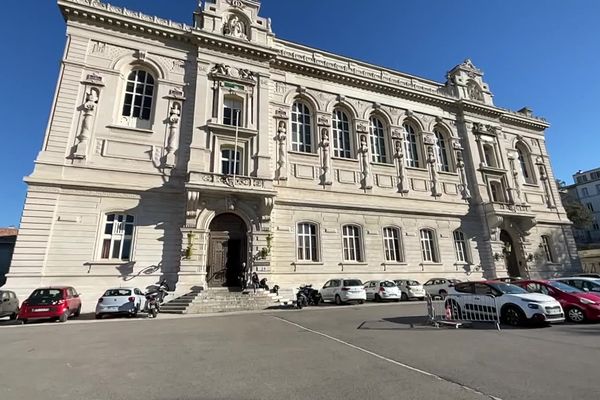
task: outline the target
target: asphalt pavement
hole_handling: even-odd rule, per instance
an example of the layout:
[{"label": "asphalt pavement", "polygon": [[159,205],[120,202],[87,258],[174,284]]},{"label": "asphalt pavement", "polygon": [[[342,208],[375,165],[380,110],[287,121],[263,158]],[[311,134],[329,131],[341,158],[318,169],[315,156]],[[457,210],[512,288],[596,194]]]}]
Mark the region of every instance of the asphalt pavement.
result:
[{"label": "asphalt pavement", "polygon": [[176,400],[367,399],[533,399],[554,400],[600,398],[600,391],[596,381],[599,350],[600,324],[565,325],[542,328],[505,329],[499,332],[490,326],[458,329],[436,328],[423,325],[424,303],[358,306],[322,307],[312,309],[197,317],[174,317],[162,315],[157,319],[120,319],[58,323],[44,323],[21,326],[0,326],[0,399],[112,399]]}]

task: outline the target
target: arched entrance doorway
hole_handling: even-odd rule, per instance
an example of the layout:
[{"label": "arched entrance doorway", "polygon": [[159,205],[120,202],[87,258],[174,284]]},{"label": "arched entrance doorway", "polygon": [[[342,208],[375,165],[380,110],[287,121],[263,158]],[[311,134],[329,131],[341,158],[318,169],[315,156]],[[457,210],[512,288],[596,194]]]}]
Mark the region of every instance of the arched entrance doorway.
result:
[{"label": "arched entrance doorway", "polygon": [[216,216],[209,225],[210,234],[207,264],[207,283],[209,287],[235,287],[240,286],[240,277],[243,267],[247,261],[247,227],[244,221],[237,215],[230,213],[227,213]]},{"label": "arched entrance doorway", "polygon": [[502,230],[500,234],[500,239],[503,243],[503,250],[505,266],[507,270],[510,277],[520,277],[520,269],[518,263],[517,250],[514,245],[513,241],[509,233],[504,230]]}]

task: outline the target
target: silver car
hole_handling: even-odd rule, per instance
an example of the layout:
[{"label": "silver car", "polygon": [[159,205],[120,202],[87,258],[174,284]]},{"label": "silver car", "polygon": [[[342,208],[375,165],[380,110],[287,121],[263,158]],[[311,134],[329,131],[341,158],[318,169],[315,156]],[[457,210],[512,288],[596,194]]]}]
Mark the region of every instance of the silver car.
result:
[{"label": "silver car", "polygon": [[394,281],[402,293],[401,298],[402,301],[407,301],[411,299],[415,299],[424,300],[426,293],[424,288],[422,284],[415,280],[407,279],[403,279],[401,280],[396,280]]},{"label": "silver car", "polygon": [[8,316],[12,320],[16,320],[19,310],[19,301],[15,293],[11,291],[4,290],[0,290],[0,318]]},{"label": "silver car", "polygon": [[145,297],[142,291],[137,288],[113,288],[107,290],[98,300],[96,307],[95,316],[97,319],[101,319],[105,315],[126,315],[130,317],[135,317],[140,310],[143,309]]}]

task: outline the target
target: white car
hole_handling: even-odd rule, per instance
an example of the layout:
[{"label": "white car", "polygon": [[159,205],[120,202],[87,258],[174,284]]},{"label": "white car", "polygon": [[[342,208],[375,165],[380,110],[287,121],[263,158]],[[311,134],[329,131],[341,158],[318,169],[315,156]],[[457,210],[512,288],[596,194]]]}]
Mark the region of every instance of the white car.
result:
[{"label": "white car", "polygon": [[576,277],[569,277],[552,279],[554,280],[562,282],[586,292],[591,292],[596,294],[600,294],[600,279],[596,278],[588,277],[574,276]]},{"label": "white car", "polygon": [[374,281],[369,281],[364,284],[366,294],[366,298],[376,301],[391,300],[398,302],[401,298],[401,292],[397,285],[393,281],[387,280],[372,280]]},{"label": "white car", "polygon": [[563,322],[565,318],[563,310],[559,302],[551,296],[539,293],[530,293],[518,286],[497,281],[483,281],[479,282],[465,282],[456,284],[452,293],[446,297],[446,308],[451,308],[454,316],[466,315],[465,319],[469,320],[471,315],[477,318],[484,314],[488,317],[498,312],[501,322],[514,326],[520,325],[526,322],[543,322],[550,323]]},{"label": "white car", "polygon": [[424,287],[418,281],[409,279],[404,279],[400,280],[396,280],[394,281],[400,290],[401,292],[401,300],[406,301],[411,299],[415,299],[424,300],[426,293]]},{"label": "white car", "polygon": [[144,308],[145,297],[142,291],[137,288],[128,287],[126,288],[114,288],[106,290],[102,297],[99,298],[96,306],[95,317],[100,320],[105,315],[116,315],[120,314],[129,316],[130,317],[135,317],[140,310]]},{"label": "white car", "polygon": [[15,293],[11,291],[4,290],[0,290],[0,318],[7,316],[12,320],[16,320],[19,310],[19,301]]},{"label": "white car", "polygon": [[426,282],[423,286],[426,293],[433,297],[439,297],[444,298],[447,294],[451,292],[454,285],[461,282],[460,280],[451,278],[432,278]]},{"label": "white car", "polygon": [[366,299],[366,293],[362,283],[359,279],[349,278],[338,278],[329,280],[325,284],[320,290],[322,301],[332,301],[339,305],[343,303],[352,302],[357,302],[361,305]]}]

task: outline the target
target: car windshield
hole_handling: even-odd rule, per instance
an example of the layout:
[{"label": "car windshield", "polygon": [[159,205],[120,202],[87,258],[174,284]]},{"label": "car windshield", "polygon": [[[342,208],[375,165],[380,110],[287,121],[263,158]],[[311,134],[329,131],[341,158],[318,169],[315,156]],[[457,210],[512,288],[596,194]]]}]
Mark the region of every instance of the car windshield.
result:
[{"label": "car windshield", "polygon": [[456,283],[460,283],[461,281],[457,279],[449,279],[449,282]]},{"label": "car windshield", "polygon": [[131,290],[127,289],[110,289],[105,292],[103,296],[107,297],[130,296],[131,294]]},{"label": "car windshield", "polygon": [[54,301],[63,299],[63,292],[58,289],[37,289],[31,294],[30,299],[32,301]]},{"label": "car windshield", "polygon": [[343,282],[343,286],[362,286],[362,282],[360,280],[356,280],[353,279],[349,280],[344,280]]},{"label": "car windshield", "polygon": [[575,287],[569,285],[562,282],[554,281],[548,283],[551,287],[555,288],[563,292],[570,293],[582,293],[583,291]]},{"label": "car windshield", "polygon": [[381,282],[380,283],[380,287],[394,287],[397,285],[390,281],[383,281]]},{"label": "car windshield", "polygon": [[421,284],[417,281],[411,280],[412,281],[407,281],[407,285],[412,286],[417,286]]},{"label": "car windshield", "polygon": [[525,294],[530,293],[525,290],[515,285],[504,283],[494,283],[490,285],[490,286],[502,293],[507,294]]}]

